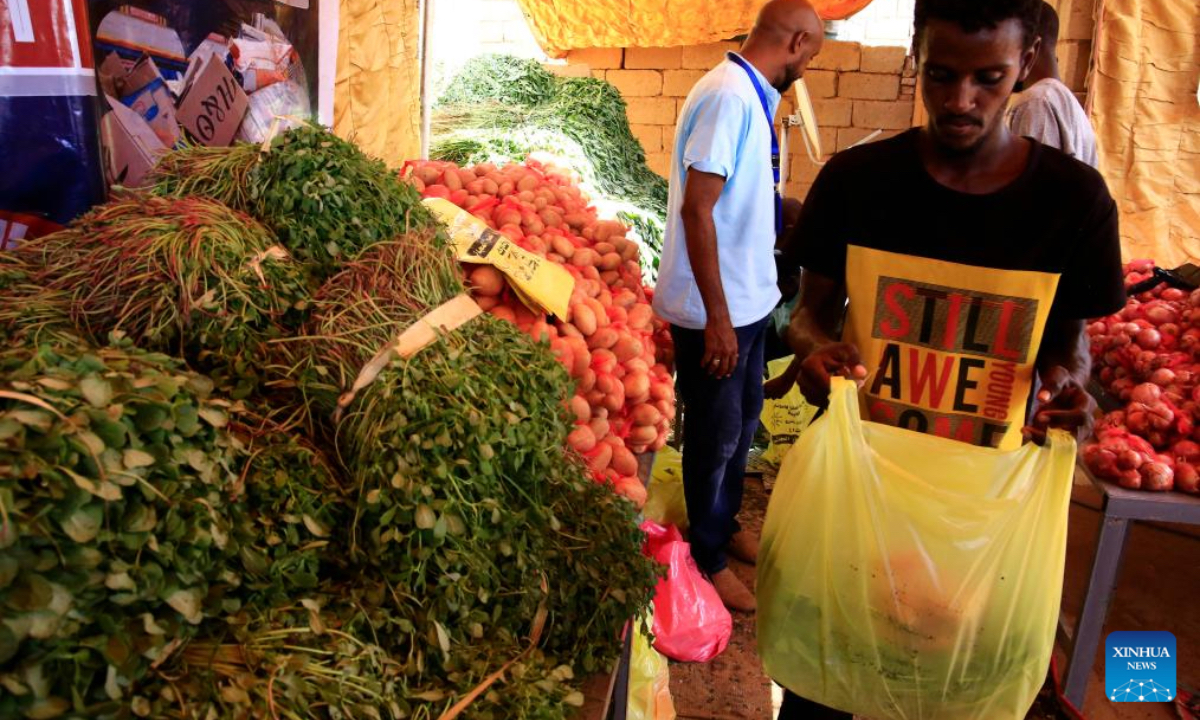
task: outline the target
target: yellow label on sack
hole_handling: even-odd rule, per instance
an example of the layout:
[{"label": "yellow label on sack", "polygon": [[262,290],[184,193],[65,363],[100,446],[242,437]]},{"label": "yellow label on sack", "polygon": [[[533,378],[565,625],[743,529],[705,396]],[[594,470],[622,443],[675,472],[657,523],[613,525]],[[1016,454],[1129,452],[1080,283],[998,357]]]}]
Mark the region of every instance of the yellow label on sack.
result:
[{"label": "yellow label on sack", "polygon": [[562,267],[520,247],[475,216],[442,198],[429,198],[423,202],[447,227],[456,248],[457,259],[462,262],[491,265],[501,271],[510,282],[519,299],[534,311],[548,312],[560,318],[567,317],[569,301],[574,289],[575,278]]},{"label": "yellow label on sack", "polygon": [[[784,457],[796,442],[802,432],[808,428],[816,414],[817,408],[807,403],[797,384],[793,384],[785,396],[778,399],[765,398],[760,420],[770,437],[768,449],[762,455],[763,460],[775,465],[781,464]],[[788,356],[768,362],[768,375],[771,380],[785,373],[795,357]]]},{"label": "yellow label on sack", "polygon": [[872,421],[1007,451],[1019,447],[1038,351],[1059,278],[1058,274],[985,268],[892,253],[852,245],[848,249],[846,275],[850,303],[844,338],[857,345],[870,376],[864,388],[866,413]]}]

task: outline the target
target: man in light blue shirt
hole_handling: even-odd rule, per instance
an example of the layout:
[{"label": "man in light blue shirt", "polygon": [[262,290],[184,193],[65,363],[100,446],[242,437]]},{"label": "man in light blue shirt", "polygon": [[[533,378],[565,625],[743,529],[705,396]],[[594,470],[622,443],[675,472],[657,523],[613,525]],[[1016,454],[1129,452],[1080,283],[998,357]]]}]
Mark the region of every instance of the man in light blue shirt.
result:
[{"label": "man in light blue shirt", "polygon": [[782,215],[777,190],[779,154],[773,119],[782,96],[802,74],[824,40],[822,22],[807,0],[772,0],[765,5],[740,53],[732,53],[694,86],[682,109],[676,132],[666,233],[654,301],[655,311],[672,325],[679,389],[685,412],[683,474],[693,556],[730,609],[749,612],[755,609],[754,597],[727,567],[726,551],[751,564],[757,556],[757,540],[740,531],[735,517],[740,509],[747,454],[757,428],[763,400],[762,374],[765,333],[771,313],[781,296],[777,288],[773,250]]}]

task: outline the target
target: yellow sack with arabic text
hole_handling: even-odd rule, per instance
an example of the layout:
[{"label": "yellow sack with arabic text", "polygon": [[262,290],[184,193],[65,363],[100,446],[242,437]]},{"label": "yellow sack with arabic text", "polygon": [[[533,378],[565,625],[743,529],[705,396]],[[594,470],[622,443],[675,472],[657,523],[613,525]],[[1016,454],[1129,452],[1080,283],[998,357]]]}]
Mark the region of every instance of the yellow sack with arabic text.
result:
[{"label": "yellow sack with arabic text", "polygon": [[833,384],[828,412],[812,424],[785,458],[767,510],[758,565],[758,647],[768,674],[780,685],[816,702],[875,720],[1018,720],[1025,717],[1045,679],[1055,636],[1064,570],[1068,506],[1075,463],[1075,440],[1063,431],[1052,431],[1046,447],[1028,444],[1007,452],[862,420],[855,383],[839,378]]},{"label": "yellow sack with arabic text", "polygon": [[[761,459],[777,468],[804,430],[808,428],[816,414],[817,408],[807,403],[797,384],[793,384],[785,396],[778,399],[765,398],[760,418],[761,422],[769,437],[769,444]],[[767,362],[768,379],[773,379],[783,374],[792,363],[794,356],[789,356]]]}]

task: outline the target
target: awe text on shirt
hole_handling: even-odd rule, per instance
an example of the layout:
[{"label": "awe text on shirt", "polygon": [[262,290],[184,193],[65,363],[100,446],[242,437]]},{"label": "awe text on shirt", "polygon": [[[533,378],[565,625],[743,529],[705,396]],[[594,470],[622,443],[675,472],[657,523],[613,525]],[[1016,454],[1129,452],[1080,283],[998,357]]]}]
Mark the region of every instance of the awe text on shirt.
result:
[{"label": "awe text on shirt", "polygon": [[990,294],[884,276],[879,278],[871,331],[879,356],[865,359],[876,370],[868,385],[868,414],[877,421],[982,446],[996,447],[1014,422],[1021,422],[1024,397],[1015,402],[1017,392],[1026,393],[1032,376],[1031,347],[1038,307],[1037,299]]}]

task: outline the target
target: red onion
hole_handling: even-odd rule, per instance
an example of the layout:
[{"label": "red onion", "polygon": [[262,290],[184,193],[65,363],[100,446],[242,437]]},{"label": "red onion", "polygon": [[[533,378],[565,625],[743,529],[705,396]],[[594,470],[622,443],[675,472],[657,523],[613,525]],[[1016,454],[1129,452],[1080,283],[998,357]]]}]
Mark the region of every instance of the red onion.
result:
[{"label": "red onion", "polygon": [[1127,448],[1116,453],[1116,465],[1118,469],[1122,470],[1139,469],[1144,463],[1144,456],[1133,449]]},{"label": "red onion", "polygon": [[1176,378],[1175,372],[1168,368],[1159,368],[1152,373],[1148,381],[1160,387],[1165,387],[1170,385],[1175,382]]},{"label": "red onion", "polygon": [[1150,462],[1142,466],[1139,471],[1142,476],[1142,489],[1150,491],[1166,491],[1172,489],[1174,482],[1174,473],[1166,464],[1158,462]]},{"label": "red onion", "polygon": [[1176,468],[1174,480],[1175,482],[1175,489],[1185,493],[1194,494],[1200,494],[1200,473],[1194,465],[1189,463],[1179,463]]},{"label": "red onion", "polygon": [[1151,405],[1159,402],[1162,396],[1162,389],[1158,385],[1151,383],[1142,383],[1133,388],[1130,396],[1131,402],[1147,405]]},{"label": "red onion", "polygon": [[1138,490],[1142,489],[1142,475],[1136,470],[1128,470],[1120,473],[1117,479],[1119,485],[1123,488],[1133,490]]},{"label": "red onion", "polygon": [[1160,304],[1150,304],[1144,312],[1144,317],[1157,326],[1161,326],[1165,324],[1178,322],[1178,314],[1175,310],[1168,306]]},{"label": "red onion", "polygon": [[1151,350],[1157,348],[1161,344],[1162,338],[1161,333],[1156,329],[1148,328],[1139,331],[1136,335],[1136,341],[1139,346],[1145,349]]},{"label": "red onion", "polygon": [[1180,461],[1188,463],[1193,463],[1200,459],[1200,444],[1190,440],[1181,440],[1172,446],[1172,452],[1176,458]]}]

